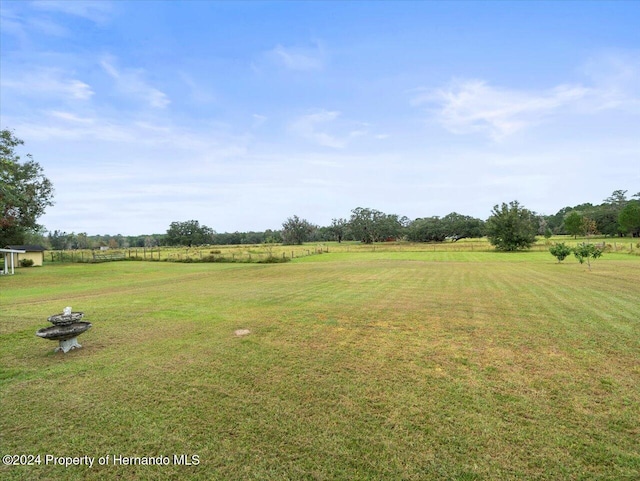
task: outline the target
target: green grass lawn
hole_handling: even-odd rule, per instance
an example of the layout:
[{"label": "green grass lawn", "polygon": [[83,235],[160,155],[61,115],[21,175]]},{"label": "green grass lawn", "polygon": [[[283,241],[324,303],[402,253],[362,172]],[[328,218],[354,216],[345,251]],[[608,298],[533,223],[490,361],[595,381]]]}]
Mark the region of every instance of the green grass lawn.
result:
[{"label": "green grass lawn", "polygon": [[[387,480],[564,479],[633,480],[640,475],[640,256],[610,253],[592,263],[592,272],[571,258],[559,265],[547,251],[511,254],[490,252],[411,252],[401,249],[391,251],[331,253],[301,258],[286,264],[191,264],[136,262],[92,264],[51,264],[41,268],[21,269],[0,279],[0,454],[41,454],[42,465],[0,467],[0,479],[163,479]],[[78,338],[84,349],[53,354],[56,343],[35,337],[36,329],[49,326],[46,318],[67,306],[83,312],[93,328]],[[45,455],[95,457],[94,467],[44,465]],[[113,456],[170,457],[167,466],[113,465]],[[198,455],[199,465],[186,466],[174,464],[172,455]],[[96,466],[100,456],[110,456],[110,465]],[[235,329],[250,329],[249,336],[235,337]]]}]

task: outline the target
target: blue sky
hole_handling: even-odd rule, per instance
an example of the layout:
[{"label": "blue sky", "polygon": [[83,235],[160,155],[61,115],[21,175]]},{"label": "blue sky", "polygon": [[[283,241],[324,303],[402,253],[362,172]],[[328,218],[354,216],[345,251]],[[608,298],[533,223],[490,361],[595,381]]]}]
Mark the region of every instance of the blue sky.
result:
[{"label": "blue sky", "polygon": [[640,192],[640,2],[383,2],[33,1],[1,0],[0,125],[26,141],[21,153],[31,153],[55,185],[55,203],[40,220],[49,230],[126,235],[163,233],[173,221],[197,220],[219,232],[276,229],[293,214],[320,225],[329,225],[332,218],[346,217],[358,206],[415,218],[456,212],[486,219],[495,204],[517,200],[530,210],[551,215],[568,204],[599,203],[617,189]]}]

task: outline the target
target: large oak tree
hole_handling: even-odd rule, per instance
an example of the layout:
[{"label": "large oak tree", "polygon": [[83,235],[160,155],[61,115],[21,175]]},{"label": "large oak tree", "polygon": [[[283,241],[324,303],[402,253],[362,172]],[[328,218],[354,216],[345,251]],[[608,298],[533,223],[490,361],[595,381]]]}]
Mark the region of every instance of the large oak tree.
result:
[{"label": "large oak tree", "polygon": [[497,250],[506,251],[528,250],[535,242],[535,238],[537,230],[537,225],[535,215],[530,211],[519,204],[518,201],[512,201],[508,205],[503,202],[501,206],[495,205],[489,218],[486,223],[486,228],[487,236],[491,244],[495,246]]},{"label": "large oak tree", "polygon": [[27,161],[22,161],[15,149],[24,144],[23,140],[16,137],[11,130],[0,130],[0,247],[10,244],[24,244],[27,235],[31,232],[37,231],[42,227],[37,224],[37,219],[44,214],[47,207],[52,205],[53,187],[49,179],[44,175],[42,167],[27,153]]}]

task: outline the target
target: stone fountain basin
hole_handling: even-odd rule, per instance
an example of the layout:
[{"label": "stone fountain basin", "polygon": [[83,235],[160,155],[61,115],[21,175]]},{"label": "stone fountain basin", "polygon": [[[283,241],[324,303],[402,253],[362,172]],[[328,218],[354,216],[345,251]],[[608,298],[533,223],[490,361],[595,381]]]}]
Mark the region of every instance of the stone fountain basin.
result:
[{"label": "stone fountain basin", "polygon": [[47,320],[57,326],[62,326],[69,325],[74,323],[78,323],[82,318],[84,314],[83,312],[72,312],[66,316],[64,313],[57,314],[49,317]]},{"label": "stone fountain basin", "polygon": [[92,324],[88,322],[77,322],[67,325],[55,325],[51,327],[39,329],[36,333],[36,335],[42,338],[52,340],[63,341],[71,339],[78,336],[92,327]]}]

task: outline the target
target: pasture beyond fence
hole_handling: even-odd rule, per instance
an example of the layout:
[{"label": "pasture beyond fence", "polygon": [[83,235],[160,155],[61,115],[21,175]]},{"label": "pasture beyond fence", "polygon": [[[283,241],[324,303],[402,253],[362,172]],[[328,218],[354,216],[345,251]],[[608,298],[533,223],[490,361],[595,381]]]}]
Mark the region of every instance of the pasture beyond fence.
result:
[{"label": "pasture beyond fence", "polygon": [[128,260],[132,261],[197,262],[244,263],[279,262],[285,262],[292,259],[330,252],[328,246],[287,246],[265,245],[243,245],[241,246],[202,246],[186,248],[182,247],[134,248],[112,249],[106,251],[86,250],[66,250],[48,251],[46,258],[46,262],[64,262],[95,263]]},{"label": "pasture beyond fence", "polygon": [[[464,239],[457,242],[412,243],[406,242],[388,242],[369,244],[350,242],[292,246],[276,244],[181,247],[127,248],[103,250],[80,249],[76,250],[48,251],[45,257],[46,262],[81,262],[93,263],[128,260],[135,261],[196,262],[245,263],[284,262],[292,259],[327,253],[352,252],[399,252],[403,251],[426,252],[492,252],[496,250],[485,238],[480,239]],[[598,238],[576,239],[564,236],[547,239],[540,238],[529,251],[538,252],[547,251],[554,243],[563,242],[570,247],[586,242],[595,244],[606,252],[630,253],[640,255],[640,244],[623,239]]]}]

